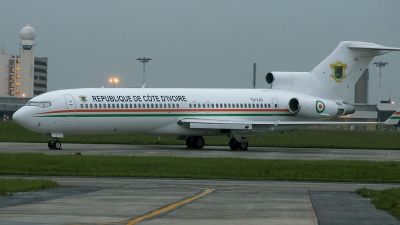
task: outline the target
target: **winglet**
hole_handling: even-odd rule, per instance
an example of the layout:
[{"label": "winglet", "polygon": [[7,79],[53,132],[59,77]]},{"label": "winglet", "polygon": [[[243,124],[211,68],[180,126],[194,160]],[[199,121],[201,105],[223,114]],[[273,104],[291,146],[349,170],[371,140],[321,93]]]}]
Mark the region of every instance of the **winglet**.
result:
[{"label": "winglet", "polygon": [[400,107],[395,113],[384,122],[384,124],[398,124],[398,123],[400,119]]}]

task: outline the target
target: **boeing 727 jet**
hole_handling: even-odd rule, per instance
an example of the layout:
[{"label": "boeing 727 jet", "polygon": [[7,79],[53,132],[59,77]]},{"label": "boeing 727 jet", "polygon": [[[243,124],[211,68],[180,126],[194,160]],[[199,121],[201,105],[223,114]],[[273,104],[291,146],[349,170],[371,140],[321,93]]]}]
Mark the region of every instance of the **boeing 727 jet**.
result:
[{"label": "boeing 727 jet", "polygon": [[[332,122],[326,120],[354,113],[354,106],[343,101],[350,89],[355,84],[374,57],[393,51],[400,51],[400,48],[388,47],[371,43],[346,41],[340,43],[331,54],[310,72],[271,72],[266,75],[266,82],[272,87],[268,89],[201,89],[179,88],[91,88],[60,90],[49,92],[33,98],[13,115],[13,120],[27,129],[44,134],[52,139],[48,143],[49,148],[61,149],[61,142],[57,139],[69,134],[109,134],[142,133],[161,135],[175,135],[185,140],[188,148],[203,148],[205,141],[203,136],[222,135],[230,136],[229,145],[231,149],[248,150],[248,142],[244,135],[289,131],[303,126],[318,125],[379,124],[372,122]],[[400,109],[384,123],[393,125],[400,120]]]}]

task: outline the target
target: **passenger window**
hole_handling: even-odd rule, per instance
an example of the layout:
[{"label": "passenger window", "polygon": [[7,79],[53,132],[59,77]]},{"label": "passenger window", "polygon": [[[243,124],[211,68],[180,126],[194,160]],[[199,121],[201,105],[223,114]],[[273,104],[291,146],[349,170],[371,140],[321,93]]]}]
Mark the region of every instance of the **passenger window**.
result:
[{"label": "passenger window", "polygon": [[90,104],[90,108],[93,108],[93,106],[94,105]]},{"label": "passenger window", "polygon": [[211,107],[212,108],[214,108],[214,104],[212,102]]},{"label": "passenger window", "polygon": [[218,104],[215,105],[217,109],[219,106]]},{"label": "passenger window", "polygon": [[119,104],[116,104],[116,108],[119,108]]},{"label": "passenger window", "polygon": [[201,104],[199,102],[198,104],[198,108],[201,108]]},{"label": "passenger window", "polygon": [[80,104],[80,108],[83,108],[83,104]]},{"label": "passenger window", "polygon": [[158,108],[158,104],[155,104],[155,108]]},{"label": "passenger window", "polygon": [[243,108],[243,104],[241,102],[240,107],[241,108]]},{"label": "passenger window", "polygon": [[85,104],[85,108],[88,108],[88,104]]},{"label": "passenger window", "polygon": [[129,108],[132,108],[132,104],[129,104]]},{"label": "passenger window", "polygon": [[[142,105],[138,104],[138,108],[141,108],[141,106]],[[136,105],[135,103],[135,107],[136,109]]]},{"label": "passenger window", "polygon": [[124,104],[121,104],[121,108],[124,108]]},{"label": "passenger window", "polygon": [[229,102],[228,107],[229,108],[231,108],[231,104]]},{"label": "passenger window", "polygon": [[148,102],[147,104],[147,108],[150,108],[150,104]]},{"label": "passenger window", "polygon": [[275,108],[278,108],[277,105],[278,104],[275,104]]},{"label": "passenger window", "polygon": [[153,102],[151,105],[151,108],[154,108]]},{"label": "passenger window", "polygon": [[167,108],[167,104],[165,102],[164,104],[164,108]]},{"label": "passenger window", "polygon": [[162,103],[160,103],[159,106],[159,108],[162,108]]},{"label": "passenger window", "polygon": [[257,108],[259,108],[259,104],[257,102],[256,107]]},{"label": "passenger window", "polygon": [[172,108],[175,108],[175,104],[172,103]]},{"label": "passenger window", "polygon": [[192,108],[192,106],[190,102],[189,104],[189,108]]},{"label": "passenger window", "polygon": [[263,108],[263,104],[261,102],[260,107],[261,108]]},{"label": "passenger window", "polygon": [[102,106],[103,105],[99,104],[99,108],[102,108]]},{"label": "passenger window", "polygon": [[179,108],[179,104],[177,102],[176,107],[177,108]]},{"label": "passenger window", "polygon": [[97,108],[97,104],[94,104],[94,108]]}]

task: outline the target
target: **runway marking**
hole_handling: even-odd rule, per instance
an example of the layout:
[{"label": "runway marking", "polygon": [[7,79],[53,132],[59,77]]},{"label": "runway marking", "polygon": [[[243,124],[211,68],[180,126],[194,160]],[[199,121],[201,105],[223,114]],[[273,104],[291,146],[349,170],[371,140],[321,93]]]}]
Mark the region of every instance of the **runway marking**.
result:
[{"label": "runway marking", "polygon": [[152,212],[139,217],[129,221],[127,221],[126,225],[132,225],[137,223],[143,220],[148,219],[152,217],[154,217],[162,213],[164,213],[171,210],[175,208],[189,203],[195,200],[211,193],[216,189],[207,189],[202,192],[189,198],[183,200],[169,205],[163,208],[156,210]]}]

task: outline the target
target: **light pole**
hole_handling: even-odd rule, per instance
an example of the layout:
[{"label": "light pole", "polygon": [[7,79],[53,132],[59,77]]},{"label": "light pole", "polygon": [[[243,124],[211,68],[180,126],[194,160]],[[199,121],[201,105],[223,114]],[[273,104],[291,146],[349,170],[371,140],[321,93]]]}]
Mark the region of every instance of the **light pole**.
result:
[{"label": "light pole", "polygon": [[[378,105],[378,122],[380,122],[380,111],[381,95],[381,68],[388,64],[389,63],[380,61],[378,62],[374,62],[373,64],[380,68],[380,75],[379,79],[380,78],[379,88]],[[380,130],[380,125],[378,125],[378,129]]]},{"label": "light pole", "polygon": [[119,82],[118,78],[111,78],[110,77],[109,82],[113,84],[113,88],[115,88],[115,84]]},{"label": "light pole", "polygon": [[143,63],[143,88],[145,85],[145,64],[149,62],[149,61],[153,59],[149,58],[143,57],[144,58],[140,58],[136,59],[140,61],[139,62]]}]

